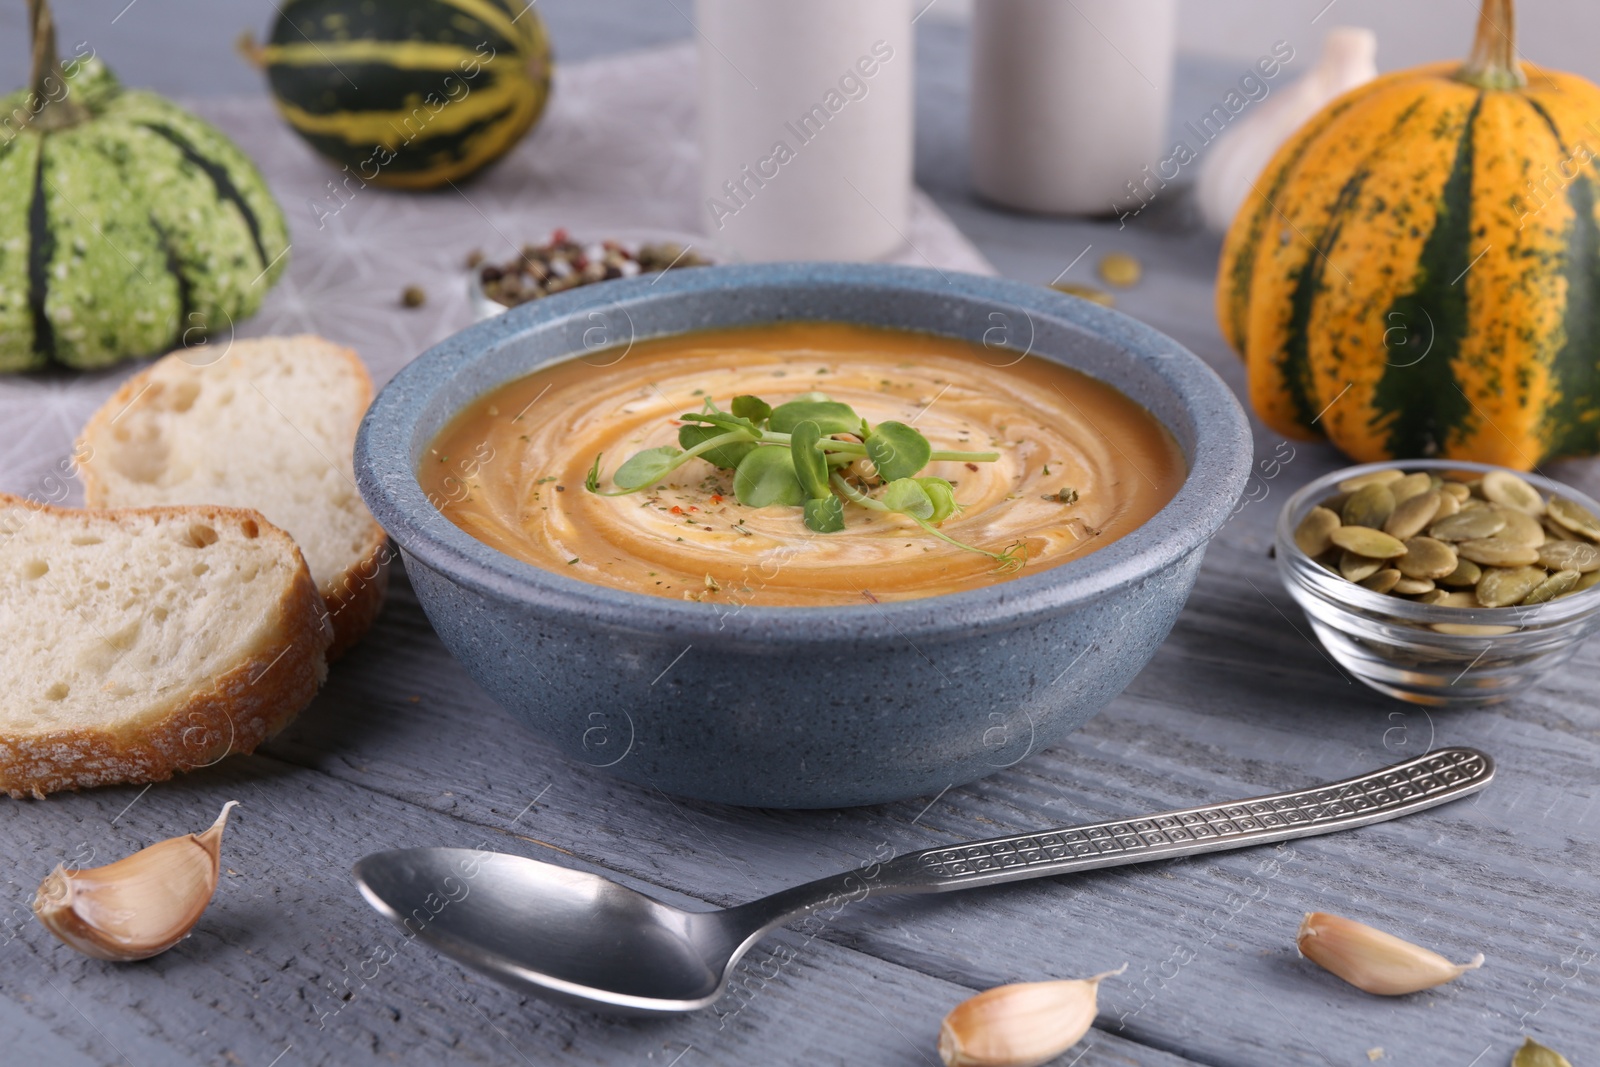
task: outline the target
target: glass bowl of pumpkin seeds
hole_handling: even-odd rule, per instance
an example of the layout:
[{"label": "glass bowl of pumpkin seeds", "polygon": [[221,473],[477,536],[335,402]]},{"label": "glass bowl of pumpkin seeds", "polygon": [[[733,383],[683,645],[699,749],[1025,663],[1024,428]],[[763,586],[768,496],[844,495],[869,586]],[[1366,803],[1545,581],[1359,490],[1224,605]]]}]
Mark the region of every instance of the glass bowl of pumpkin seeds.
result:
[{"label": "glass bowl of pumpkin seeds", "polygon": [[1333,660],[1363,683],[1402,700],[1427,705],[1498,703],[1517,694],[1566,661],[1600,621],[1600,504],[1576,490],[1536,475],[1456,460],[1410,460],[1349,467],[1311,482],[1287,501],[1278,519],[1275,555],[1282,579]]}]

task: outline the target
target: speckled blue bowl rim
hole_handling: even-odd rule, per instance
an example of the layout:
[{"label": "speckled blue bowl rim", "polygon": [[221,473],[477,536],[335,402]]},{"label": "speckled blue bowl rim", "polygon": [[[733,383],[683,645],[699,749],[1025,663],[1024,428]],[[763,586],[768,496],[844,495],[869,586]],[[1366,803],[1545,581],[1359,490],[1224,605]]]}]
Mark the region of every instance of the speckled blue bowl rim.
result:
[{"label": "speckled blue bowl rim", "polygon": [[[433,346],[400,371],[379,393],[361,425],[354,454],[358,484],[369,509],[406,553],[470,591],[608,627],[720,641],[736,635],[741,644],[821,643],[859,638],[866,628],[881,629],[888,639],[1005,628],[1073,608],[1163,571],[1206,543],[1229,517],[1248,477],[1254,449],[1248,423],[1232,391],[1203,361],[1168,336],[1118,312],[1040,286],[976,275],[882,264],[796,263],[704,267],[583,287],[513,308],[505,314],[476,324]],[[792,290],[849,288],[988,301],[1066,322],[1097,335],[1152,370],[1175,397],[1192,423],[1193,438],[1185,449],[1190,473],[1174,498],[1142,527],[1081,558],[992,586],[923,598],[827,607],[741,607],[731,627],[725,608],[629,592],[570,578],[505,555],[461,530],[430,503],[416,478],[415,464],[430,441],[419,439],[419,423],[454,376],[534,328],[696,292],[776,286]],[[910,321],[905,329],[936,332]]]}]

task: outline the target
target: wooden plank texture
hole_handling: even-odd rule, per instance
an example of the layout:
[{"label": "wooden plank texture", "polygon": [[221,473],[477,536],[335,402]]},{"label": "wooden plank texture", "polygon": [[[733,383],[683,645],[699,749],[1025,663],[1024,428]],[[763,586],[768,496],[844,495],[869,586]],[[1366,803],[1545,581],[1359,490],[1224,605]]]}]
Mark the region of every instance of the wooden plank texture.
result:
[{"label": "wooden plank texture", "polygon": [[[443,651],[399,573],[387,612],[304,717],[264,750],[150,789],[120,788],[0,806],[0,1063],[60,1065],[533,1064],[930,1065],[939,1016],[974,990],[997,982],[1079,976],[1129,963],[1127,974],[1104,985],[1097,1028],[1060,1065],[1271,1067],[1378,1063],[1502,1067],[1527,1033],[1583,1062],[1600,1046],[1600,812],[1600,645],[1590,642],[1552,682],[1497,709],[1429,712],[1394,702],[1344,678],[1317,648],[1266,557],[1276,510],[1292,489],[1342,462],[1326,448],[1294,442],[1294,458],[1219,535],[1174,633],[1126,693],[1068,741],[980,783],[892,805],[821,813],[744,810],[679,800],[604,776],[514,725]],[[1273,847],[932,898],[882,898],[850,907],[816,936],[785,930],[761,946],[742,971],[742,989],[705,1014],[664,1022],[614,1021],[522,997],[405,940],[354,893],[348,866],[367,851],[420,844],[480,845],[606,873],[677,904],[727,905],[856,864],[885,846],[899,850],[1232,798],[1332,779],[1456,742],[1484,747],[1500,761],[1499,780],[1478,797],[1394,823]],[[1215,331],[1210,303],[1216,239],[1191,232],[1180,193],[1130,224],[1035,220],[978,207],[965,194],[963,33],[924,19],[919,37],[919,180],[1007,275],[1045,283],[1083,254],[1067,278],[1087,281],[1104,251],[1138,254],[1147,278],[1118,305],[1191,346],[1242,393],[1243,371]],[[222,888],[195,935],[161,958],[127,966],[84,960],[52,940],[27,911],[36,884],[55,863],[97,864],[173,832],[205,826],[225,799],[243,800],[224,842]],[[1486,967],[1443,989],[1404,998],[1370,998],[1298,958],[1292,941],[1301,913],[1319,908],[1370,921],[1459,959],[1484,951]],[[627,14],[645,0],[608,0],[584,52],[627,47]],[[1594,492],[1600,470],[1581,462],[1548,472]],[[1217,87],[1189,66],[1178,99],[1212,99]],[[1258,455],[1283,457],[1280,440],[1257,427]]]}]

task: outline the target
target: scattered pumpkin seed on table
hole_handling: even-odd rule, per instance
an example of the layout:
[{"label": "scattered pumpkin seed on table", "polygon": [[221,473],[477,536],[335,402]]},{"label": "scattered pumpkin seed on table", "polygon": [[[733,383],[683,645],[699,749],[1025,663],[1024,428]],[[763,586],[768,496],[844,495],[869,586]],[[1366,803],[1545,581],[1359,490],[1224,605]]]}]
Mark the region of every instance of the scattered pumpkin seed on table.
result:
[{"label": "scattered pumpkin seed on table", "polygon": [[[1308,511],[1295,528],[1294,545],[1323,567],[1368,590],[1420,603],[1467,610],[1543,604],[1600,585],[1600,519],[1579,503],[1560,496],[1547,497],[1515,472],[1421,471],[1409,473],[1398,467],[1366,472],[1340,481],[1336,491]],[[1431,628],[1442,633],[1487,637],[1514,631],[1512,626],[1437,622]]]},{"label": "scattered pumpkin seed on table", "polygon": [[1110,293],[1092,286],[1071,282],[1057,281],[1048,286],[1056,291],[1084,299],[1106,307],[1113,307],[1115,303],[1115,297]]},{"label": "scattered pumpkin seed on table", "polygon": [[1138,283],[1142,276],[1142,266],[1139,260],[1127,253],[1110,253],[1101,258],[1098,264],[1098,271],[1101,278],[1109,284],[1119,287],[1130,287]]}]

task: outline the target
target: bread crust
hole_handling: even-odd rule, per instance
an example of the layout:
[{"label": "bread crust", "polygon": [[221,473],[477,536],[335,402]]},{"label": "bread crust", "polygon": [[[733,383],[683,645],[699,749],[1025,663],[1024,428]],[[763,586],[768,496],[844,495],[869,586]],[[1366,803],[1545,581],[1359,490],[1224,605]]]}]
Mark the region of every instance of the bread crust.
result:
[{"label": "bread crust", "polygon": [[[326,605],[325,618],[333,628],[334,638],[326,657],[330,663],[340,658],[362,638],[378,618],[386,597],[389,561],[392,555],[386,530],[368,516],[369,529],[363,542],[367,546],[359,562],[317,588]],[[94,442],[111,440],[110,425],[144,395],[153,376],[167,360],[181,359],[182,349],[158,359],[128,379],[88,420],[76,441],[75,463],[84,488],[86,504],[91,507],[109,507],[106,495],[109,489],[94,466]],[[237,343],[270,342],[287,346],[311,345],[345,361],[361,385],[360,411],[350,429],[351,443],[374,393],[370,374],[356,351],[313,334],[244,339]]]},{"label": "bread crust", "polygon": [[122,727],[46,731],[17,736],[0,733],[0,790],[21,798],[102,785],[164,781],[178,772],[209,766],[232,752],[249,753],[284,727],[313,699],[327,675],[326,656],[333,635],[323,616],[323,604],[299,550],[289,535],[253,510],[209,505],[190,505],[116,509],[67,509],[0,494],[0,506],[22,506],[57,516],[111,520],[156,514],[226,523],[256,522],[262,537],[278,538],[298,562],[297,572],[276,603],[262,610],[274,625],[250,656],[208,685],[179,698],[156,721]]},{"label": "bread crust", "polygon": [[343,573],[339,579],[319,591],[325,604],[326,618],[333,631],[333,642],[326,654],[330,664],[345,655],[366,633],[374,623],[385,602],[389,576],[389,564],[394,554],[386,531],[374,521],[369,550],[359,564]]}]

